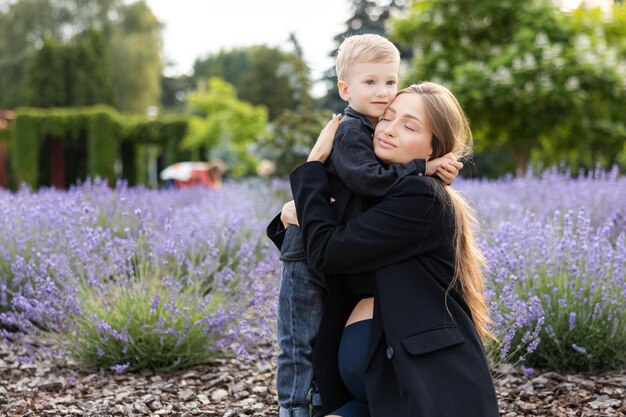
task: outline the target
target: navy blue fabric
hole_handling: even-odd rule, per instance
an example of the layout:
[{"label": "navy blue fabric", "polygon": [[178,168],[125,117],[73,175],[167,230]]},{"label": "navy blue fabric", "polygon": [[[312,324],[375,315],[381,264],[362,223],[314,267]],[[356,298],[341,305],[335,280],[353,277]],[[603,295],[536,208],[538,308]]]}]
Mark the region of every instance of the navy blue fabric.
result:
[{"label": "navy blue fabric", "polygon": [[357,400],[352,400],[337,410],[330,414],[345,417],[370,417],[370,414],[368,405]]},{"label": "navy blue fabric", "polygon": [[345,327],[339,347],[338,358],[339,371],[345,385],[353,396],[358,400],[367,404],[367,396],[364,383],[364,374],[366,369],[368,356],[368,350],[372,320],[368,319],[353,323]]}]

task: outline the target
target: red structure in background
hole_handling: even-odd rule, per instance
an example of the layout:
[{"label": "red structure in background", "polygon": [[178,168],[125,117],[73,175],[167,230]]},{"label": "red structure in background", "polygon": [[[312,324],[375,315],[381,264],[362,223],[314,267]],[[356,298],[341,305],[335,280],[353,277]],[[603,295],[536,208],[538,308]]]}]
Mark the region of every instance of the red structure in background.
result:
[{"label": "red structure in background", "polygon": [[52,140],[51,145],[51,172],[50,185],[57,189],[66,189],[65,178],[65,157],[64,144],[63,140],[58,138]]},{"label": "red structure in background", "polygon": [[[4,142],[0,142],[0,187],[6,188],[8,184],[7,173],[7,162],[8,144]],[[10,110],[0,110],[0,130],[8,130],[9,126],[11,122],[15,117],[15,112]]]}]

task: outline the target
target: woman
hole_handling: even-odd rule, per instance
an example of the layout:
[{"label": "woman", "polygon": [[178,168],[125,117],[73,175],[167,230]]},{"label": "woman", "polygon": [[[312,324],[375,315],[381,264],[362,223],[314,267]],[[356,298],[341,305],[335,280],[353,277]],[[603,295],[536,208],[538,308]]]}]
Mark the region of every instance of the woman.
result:
[{"label": "woman", "polygon": [[[325,411],[333,416],[350,417],[372,416],[377,417],[494,417],[499,416],[495,392],[482,343],[490,335],[481,275],[482,257],[474,242],[472,231],[474,219],[468,206],[459,195],[433,178],[421,176],[408,176],[371,209],[344,225],[338,225],[330,206],[330,194],[323,164],[331,150],[336,124],[334,120],[321,134],[306,163],[297,168],[289,178],[311,267],[329,274],[331,281],[314,355],[315,374]],[[464,156],[470,150],[471,134],[467,120],[455,97],[446,88],[434,83],[422,83],[401,91],[383,116],[374,133],[374,148],[379,159],[386,163],[405,163],[418,158],[435,158],[451,152]],[[282,221],[296,224],[285,209]]]}]

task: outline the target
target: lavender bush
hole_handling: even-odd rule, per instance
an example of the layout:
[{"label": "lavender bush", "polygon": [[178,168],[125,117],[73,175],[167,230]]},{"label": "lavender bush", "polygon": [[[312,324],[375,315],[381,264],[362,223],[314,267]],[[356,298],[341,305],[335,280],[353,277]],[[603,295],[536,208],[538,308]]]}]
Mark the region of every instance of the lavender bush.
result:
[{"label": "lavender bush", "polygon": [[[0,192],[0,327],[3,337],[22,341],[24,335],[36,333],[41,337],[51,336],[83,363],[122,369],[132,368],[168,369],[189,366],[228,352],[242,355],[274,339],[275,305],[281,268],[277,251],[265,237],[265,226],[289,195],[287,183],[250,181],[228,184],[220,191],[197,189],[159,191],[129,188],[119,183],[113,190],[100,182],[85,184],[63,193],[55,190]],[[500,338],[496,354],[504,361],[523,360],[528,365],[567,369],[585,369],[624,365],[626,348],[626,180],[615,171],[574,178],[551,170],[540,177],[506,178],[497,181],[459,180],[453,185],[475,202],[482,228],[480,239],[490,265],[486,287],[493,320],[493,332]]]},{"label": "lavender bush", "polygon": [[[285,185],[269,187],[273,192],[259,192],[259,184],[251,183],[228,186],[219,191],[196,189],[161,191],[128,188],[120,183],[114,190],[97,181],[65,192],[46,190],[33,193],[27,190],[15,194],[3,193],[0,197],[0,249],[2,256],[0,263],[0,324],[5,338],[17,339],[24,334],[45,330],[84,363],[105,366],[160,369],[182,367],[210,360],[213,355],[234,348],[237,353],[245,353],[240,344],[263,342],[271,339],[274,315],[271,305],[276,297],[278,253],[263,236],[267,219],[280,208],[280,203],[287,195]],[[244,318],[253,325],[242,326]]]},{"label": "lavender bush", "polygon": [[626,363],[626,284],[624,277],[626,260],[626,178],[620,178],[616,170],[609,173],[596,172],[576,179],[550,171],[541,176],[488,182],[472,181],[457,184],[475,204],[483,227],[482,242],[490,267],[487,289],[495,331],[502,343],[499,354],[501,360],[525,360],[529,365],[562,369],[588,370],[603,367],[615,367]]}]

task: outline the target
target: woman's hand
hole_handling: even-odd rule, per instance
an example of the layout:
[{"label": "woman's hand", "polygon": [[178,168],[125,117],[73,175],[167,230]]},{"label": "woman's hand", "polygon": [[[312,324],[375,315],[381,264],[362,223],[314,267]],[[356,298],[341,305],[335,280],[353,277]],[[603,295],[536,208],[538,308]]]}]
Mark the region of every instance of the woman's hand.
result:
[{"label": "woman's hand", "polygon": [[332,118],[321,132],[308,157],[307,162],[316,161],[325,162],[331,153],[335,135],[342,115],[334,115],[334,113]]},{"label": "woman's hand", "polygon": [[286,229],[290,224],[299,225],[295,206],[295,202],[292,200],[286,203],[285,203],[281,211],[281,221]]}]

